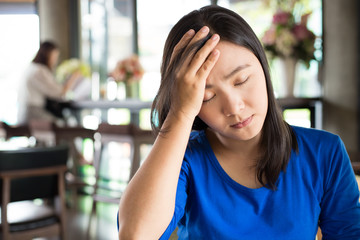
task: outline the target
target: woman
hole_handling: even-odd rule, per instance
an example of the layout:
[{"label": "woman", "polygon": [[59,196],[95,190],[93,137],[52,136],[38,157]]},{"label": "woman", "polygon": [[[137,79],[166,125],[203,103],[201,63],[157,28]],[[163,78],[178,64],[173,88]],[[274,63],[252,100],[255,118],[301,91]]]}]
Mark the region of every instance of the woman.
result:
[{"label": "woman", "polygon": [[184,16],[173,28],[166,41],[161,71],[162,77],[161,86],[153,104],[152,121],[158,136],[148,157],[129,184],[119,204],[119,239],[167,239],[178,224],[179,239],[314,239],[319,225],[325,239],[360,239],[360,209],[358,188],[345,147],[339,137],[323,131],[290,126],[283,120],[276,104],[265,54],[261,44],[249,25],[235,12],[216,6],[208,6]]},{"label": "woman", "polygon": [[56,44],[50,41],[45,41],[40,44],[40,47],[34,58],[25,73],[24,84],[21,88],[19,96],[20,105],[24,107],[24,109],[20,109],[19,122],[22,123],[28,122],[34,120],[43,120],[52,122],[58,119],[46,109],[46,99],[62,99],[65,95],[72,87],[78,76],[71,77],[63,86],[57,82],[53,73],[57,64],[59,56],[59,50]]}]

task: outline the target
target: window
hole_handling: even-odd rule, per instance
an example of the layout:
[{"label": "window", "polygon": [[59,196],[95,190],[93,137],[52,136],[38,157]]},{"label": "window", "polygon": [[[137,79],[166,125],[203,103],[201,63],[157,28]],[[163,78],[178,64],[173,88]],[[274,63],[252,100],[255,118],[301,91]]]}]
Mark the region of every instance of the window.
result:
[{"label": "window", "polygon": [[22,75],[28,65],[32,60],[39,47],[39,18],[35,11],[35,6],[30,3],[24,3],[20,4],[12,3],[0,3],[0,30],[1,34],[0,43],[0,99],[0,120],[8,123],[9,124],[16,124],[17,120],[18,104],[17,105],[18,92],[18,88],[22,87]]},{"label": "window", "polygon": [[[81,58],[90,64],[93,74],[92,80],[93,82],[93,91],[100,94],[100,89],[107,89],[108,96],[114,95],[110,98],[114,98],[116,94],[115,86],[111,85],[107,86],[108,73],[114,68],[118,60],[122,59],[130,55],[133,51],[134,46],[133,35],[133,20],[132,12],[133,4],[131,0],[81,0]],[[130,112],[126,109],[111,109],[106,112],[101,112],[97,111],[84,114],[96,115],[100,118],[107,119],[109,123],[124,124],[129,123],[130,119]],[[84,124],[90,124],[98,121],[92,117],[84,116]],[[97,98],[95,93],[92,98]]]},{"label": "window", "polygon": [[[152,101],[155,96],[160,85],[160,67],[162,59],[163,49],[167,36],[174,24],[184,15],[191,11],[210,4],[210,0],[200,0],[196,1],[188,0],[155,0],[151,1],[145,0],[138,0],[138,4],[137,9],[138,13],[139,47],[139,55],[145,70],[145,74],[141,82],[140,89],[140,99],[146,101]],[[150,127],[150,110],[142,110],[140,113],[140,126],[149,129]]]},{"label": "window", "polygon": [[[194,1],[190,0],[137,0],[135,5],[132,0],[81,0],[82,32],[82,58],[90,63],[93,71],[97,73],[100,86],[107,85],[107,75],[115,66],[117,61],[129,56],[133,52],[139,54],[140,60],[145,70],[145,74],[140,83],[139,99],[145,101],[152,101],[160,84],[160,68],[164,43],[171,28],[184,14],[211,3],[209,0]],[[260,38],[270,24],[275,9],[272,3],[265,7],[264,2],[271,2],[275,1],[245,0],[240,1],[232,0],[218,0],[218,5],[228,8],[240,14],[249,23]],[[309,70],[300,65],[298,71],[294,95],[304,97],[317,97],[321,95],[321,88],[318,78],[319,65],[318,61],[312,61]],[[307,26],[318,36],[316,56],[320,61],[322,57],[321,43],[322,27],[322,11],[321,0],[310,1],[298,0],[304,2],[303,9],[297,9],[293,11],[313,11]],[[108,112],[106,119],[113,123],[129,123],[131,114],[126,110],[114,109]],[[281,87],[277,77],[279,65],[276,60],[271,63],[271,70],[274,88],[277,95]],[[140,127],[149,128],[150,111],[148,109],[140,112]],[[111,89],[107,88],[110,96]],[[136,5],[136,16],[134,9]]]},{"label": "window", "polygon": [[[156,93],[160,83],[160,67],[162,56],[162,51],[167,35],[174,24],[185,14],[197,8],[210,4],[210,0],[191,1],[193,0],[156,0],[152,1],[142,0],[137,1],[137,24],[134,28],[133,22],[134,16],[133,12],[134,3],[130,0],[81,0],[81,18],[82,32],[81,43],[82,59],[90,63],[93,72],[96,72],[95,76],[99,76],[100,85],[107,85],[108,74],[115,66],[118,61],[128,56],[132,53],[136,51],[145,70],[145,74],[140,83],[140,92],[139,98],[144,101],[152,101]],[[113,123],[128,123],[130,118],[128,110],[113,109],[107,113],[107,121]],[[150,114],[150,110],[145,110],[140,113],[140,126],[144,128],[150,128],[149,118]],[[133,29],[138,29],[136,35]],[[139,39],[134,39],[137,35]],[[107,91],[113,91],[111,88]]]}]

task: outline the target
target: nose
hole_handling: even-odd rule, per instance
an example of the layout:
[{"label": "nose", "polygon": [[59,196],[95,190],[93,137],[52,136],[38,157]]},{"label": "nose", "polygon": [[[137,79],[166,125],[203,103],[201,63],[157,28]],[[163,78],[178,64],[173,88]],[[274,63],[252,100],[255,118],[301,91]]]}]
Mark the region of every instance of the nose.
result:
[{"label": "nose", "polygon": [[228,93],[224,94],[222,101],[222,110],[224,115],[228,117],[238,114],[244,109],[245,105],[245,104],[241,95],[237,92],[238,93]]}]

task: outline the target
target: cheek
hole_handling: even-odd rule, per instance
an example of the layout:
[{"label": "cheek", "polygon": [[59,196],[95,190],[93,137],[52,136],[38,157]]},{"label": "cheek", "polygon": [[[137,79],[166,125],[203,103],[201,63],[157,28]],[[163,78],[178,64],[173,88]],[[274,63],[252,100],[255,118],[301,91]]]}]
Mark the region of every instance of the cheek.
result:
[{"label": "cheek", "polygon": [[262,84],[258,87],[258,94],[256,100],[259,107],[260,108],[261,108],[265,115],[267,113],[268,103],[268,98],[267,89],[265,81],[265,79]]},{"label": "cheek", "polygon": [[199,118],[208,125],[214,120],[215,117],[216,119],[214,112],[215,114],[215,109],[209,105],[207,106],[203,106],[200,111],[198,115]]},{"label": "cheek", "polygon": [[199,118],[204,121],[207,119],[208,112],[206,108],[202,107],[198,115]]}]

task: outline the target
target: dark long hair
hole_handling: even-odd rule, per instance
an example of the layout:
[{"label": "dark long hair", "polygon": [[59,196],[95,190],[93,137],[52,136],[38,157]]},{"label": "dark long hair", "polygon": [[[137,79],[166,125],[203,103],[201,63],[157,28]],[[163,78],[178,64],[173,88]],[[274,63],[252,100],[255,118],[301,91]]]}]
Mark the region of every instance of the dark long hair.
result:
[{"label": "dark long hair", "polygon": [[[179,21],[171,30],[165,44],[161,69],[161,85],[152,105],[151,118],[152,126],[155,132],[159,132],[168,114],[171,104],[171,94],[175,78],[175,73],[176,67],[184,61],[184,58],[191,50],[182,49],[173,59],[170,64],[170,59],[175,46],[189,29],[199,30],[204,26],[208,26],[210,31],[208,36],[192,46],[191,49],[196,48],[198,51],[203,45],[213,34],[217,33],[220,37],[221,41],[227,41],[244,47],[251,51],[258,59],[264,72],[267,90],[268,102],[268,109],[262,131],[262,136],[260,142],[260,147],[262,154],[258,161],[256,166],[257,178],[262,185],[275,190],[277,180],[281,170],[285,171],[292,150],[298,151],[297,141],[294,133],[292,129],[283,119],[280,109],[277,104],[274,94],[269,71],[269,67],[263,47],[256,35],[248,24],[242,17],[230,10],[216,5],[211,5],[191,12],[183,17]],[[206,129],[207,126],[200,118],[196,117],[193,126],[194,130]]]},{"label": "dark long hair", "polygon": [[39,49],[34,58],[32,61],[32,62],[42,64],[46,66],[50,69],[51,69],[51,66],[49,64],[50,55],[52,51],[58,49],[58,46],[53,42],[49,41],[45,41],[41,43]]}]

